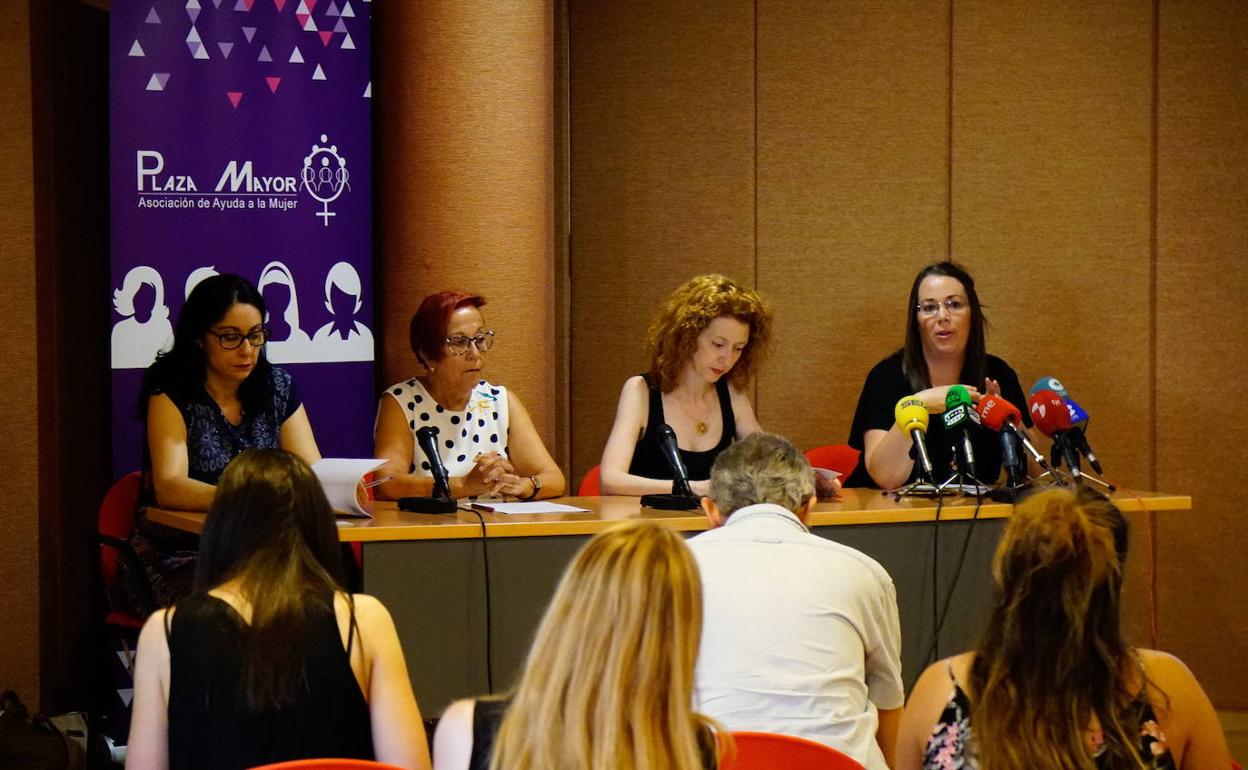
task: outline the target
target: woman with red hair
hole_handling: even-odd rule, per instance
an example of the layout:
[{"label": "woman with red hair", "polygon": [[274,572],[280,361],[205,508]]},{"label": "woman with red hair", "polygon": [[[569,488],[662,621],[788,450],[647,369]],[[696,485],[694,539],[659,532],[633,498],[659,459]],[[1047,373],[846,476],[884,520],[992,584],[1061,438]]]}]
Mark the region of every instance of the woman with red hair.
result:
[{"label": "woman with red hair", "polygon": [[545,447],[520,399],[506,388],[483,379],[485,356],[494,343],[496,333],[485,325],[481,309],[486,300],[479,294],[445,291],[425,297],[410,323],[410,345],[424,373],[388,388],[381,398],[375,429],[375,457],[387,459],[387,467],[378,472],[392,477],[380,487],[382,497],[429,496],[433,486],[430,468],[415,439],[417,431],[426,426],[437,428],[437,448],[450,476],[451,495],[456,498],[503,494],[525,500],[563,495],[566,479]]}]

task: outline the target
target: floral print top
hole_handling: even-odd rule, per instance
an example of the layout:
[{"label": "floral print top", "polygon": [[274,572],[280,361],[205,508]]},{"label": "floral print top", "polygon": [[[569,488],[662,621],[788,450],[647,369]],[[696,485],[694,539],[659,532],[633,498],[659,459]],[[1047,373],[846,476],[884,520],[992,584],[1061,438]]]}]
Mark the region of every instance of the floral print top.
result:
[{"label": "floral print top", "polygon": [[[949,673],[953,686],[953,692],[932,731],[924,752],[923,770],[978,770],[979,764],[974,745],[970,720],[971,708],[969,698],[958,684],[950,666]],[[1140,723],[1139,734],[1139,752],[1145,766],[1151,770],[1178,770],[1151,705],[1141,695],[1137,702]],[[1091,734],[1091,743],[1097,766],[1108,770],[1109,766],[1102,732],[1098,730]]]}]

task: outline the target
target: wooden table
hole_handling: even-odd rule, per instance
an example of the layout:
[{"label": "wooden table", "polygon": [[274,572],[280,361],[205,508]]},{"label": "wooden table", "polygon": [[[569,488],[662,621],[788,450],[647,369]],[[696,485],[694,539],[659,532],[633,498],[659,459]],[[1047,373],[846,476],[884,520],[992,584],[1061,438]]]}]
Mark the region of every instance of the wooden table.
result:
[{"label": "wooden table", "polygon": [[[519,515],[461,512],[442,515],[405,513],[391,503],[377,503],[373,520],[340,520],[340,539],[364,544],[363,589],[383,601],[394,616],[419,703],[427,715],[436,715],[453,699],[487,692],[487,625],[495,691],[509,687],[522,664],[534,631],[565,565],[588,537],[619,520],[647,518],[691,535],[708,527],[700,512],[674,512],[640,508],[638,497],[563,497],[556,501],[588,509],[588,513]],[[977,513],[974,499],[948,498],[941,505],[939,524],[935,500],[916,498],[894,500],[875,490],[849,489],[836,501],[819,503],[809,519],[812,532],[864,551],[887,568],[896,586],[901,617],[903,674],[908,688],[920,672],[932,643],[934,610],[953,592],[937,652],[946,655],[972,647],[986,619],[992,598],[990,559],[1013,505],[985,501]],[[1123,512],[1190,510],[1190,496],[1122,491],[1113,496]],[[150,520],[192,532],[202,532],[204,514],[148,509]],[[957,560],[966,542],[966,557],[956,584],[952,584]],[[490,593],[488,612],[485,594],[487,564]]]}]

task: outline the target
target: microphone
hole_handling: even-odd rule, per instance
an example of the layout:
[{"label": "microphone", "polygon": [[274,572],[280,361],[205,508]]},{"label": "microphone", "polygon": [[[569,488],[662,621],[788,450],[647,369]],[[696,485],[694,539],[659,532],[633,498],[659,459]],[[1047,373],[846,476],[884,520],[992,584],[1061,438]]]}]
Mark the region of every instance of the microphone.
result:
[{"label": "microphone", "polygon": [[655,429],[660,450],[673,472],[673,485],[671,494],[653,494],[641,496],[641,506],[665,510],[688,510],[700,508],[700,498],[692,492],[689,482],[687,470],[680,455],[676,436],[672,428],[666,424],[661,424]]},{"label": "microphone", "polygon": [[1043,454],[1031,443],[1026,434],[1019,427],[1022,421],[1022,412],[1006,399],[995,395],[989,395],[981,398],[978,408],[983,424],[993,430],[1010,433],[1017,439],[1041,468],[1051,473],[1051,469]]},{"label": "microphone", "polygon": [[970,482],[976,482],[975,464],[969,429],[970,424],[978,425],[980,420],[968,391],[961,385],[953,385],[948,389],[946,397],[946,410],[942,417],[946,431],[961,433],[961,445],[960,452],[955,444],[955,452],[962,475],[968,477]]},{"label": "microphone", "polygon": [[[1026,480],[1026,465],[1018,450],[1018,444],[1028,443],[1025,436],[1017,428],[1017,423],[1021,421],[1021,412],[1006,400],[994,395],[982,397],[977,408],[983,425],[1000,433],[1002,450],[1002,464],[1005,469],[1007,487],[1013,488],[1021,486]],[[1043,456],[1031,447],[1032,454],[1043,460]]]},{"label": "microphone", "polygon": [[450,495],[449,475],[441,459],[437,446],[438,428],[431,426],[424,426],[417,431],[416,440],[427,460],[434,483],[431,497],[404,497],[399,499],[398,504],[399,510],[427,513],[454,513],[457,509],[457,503]]},{"label": "microphone", "polygon": [[1064,459],[1076,481],[1081,480],[1082,475],[1080,470],[1078,452],[1068,439],[1068,432],[1071,427],[1069,410],[1059,393],[1050,389],[1041,389],[1032,394],[1029,404],[1029,410],[1033,422],[1040,431],[1054,440],[1055,464],[1059,457]]},{"label": "microphone", "polygon": [[897,425],[903,432],[911,436],[919,466],[919,478],[934,483],[933,468],[925,443],[925,436],[930,420],[928,411],[923,401],[911,395],[899,400],[895,407],[895,417]]},{"label": "microphone", "polygon": [[1086,426],[1090,418],[1086,411],[1076,402],[1067,395],[1065,401],[1072,425],[1069,431],[1068,438],[1078,452],[1085,456],[1090,464],[1097,474],[1103,475],[1102,466],[1093,451],[1086,437]]},{"label": "microphone", "polygon": [[1049,376],[1047,377],[1042,377],[1035,382],[1030,389],[1029,394],[1033,395],[1042,390],[1051,390],[1055,392],[1064,399],[1067,398],[1068,394],[1061,381],[1054,377]]}]

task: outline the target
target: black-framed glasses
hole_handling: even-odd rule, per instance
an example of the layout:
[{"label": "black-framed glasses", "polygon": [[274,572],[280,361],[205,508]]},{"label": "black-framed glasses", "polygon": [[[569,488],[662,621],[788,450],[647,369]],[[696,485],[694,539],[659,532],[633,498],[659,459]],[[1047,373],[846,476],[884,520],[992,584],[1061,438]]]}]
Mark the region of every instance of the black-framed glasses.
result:
[{"label": "black-framed glasses", "polygon": [[960,298],[950,298],[940,302],[933,300],[929,300],[918,303],[915,307],[919,314],[928,317],[933,317],[937,315],[942,307],[952,315],[960,313],[967,309],[969,303],[965,300]]},{"label": "black-framed glasses", "polygon": [[220,333],[208,329],[208,333],[215,337],[222,349],[231,350],[239,348],[244,340],[248,341],[252,347],[258,348],[264,345],[269,337],[269,331],[265,329],[258,329],[245,334],[235,331]]},{"label": "black-framed glasses", "polygon": [[494,345],[495,332],[491,330],[480,331],[475,336],[457,335],[452,335],[445,338],[445,343],[453,354],[462,356],[468,354],[470,345],[475,345],[478,352],[483,353],[489,350]]}]

